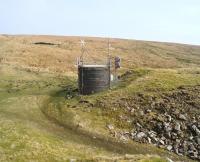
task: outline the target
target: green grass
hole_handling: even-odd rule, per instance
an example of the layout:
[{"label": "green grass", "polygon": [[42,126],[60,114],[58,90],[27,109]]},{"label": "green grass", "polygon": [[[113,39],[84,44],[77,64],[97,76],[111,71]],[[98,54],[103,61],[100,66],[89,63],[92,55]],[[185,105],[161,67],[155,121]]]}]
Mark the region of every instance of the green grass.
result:
[{"label": "green grass", "polygon": [[[110,157],[122,155],[125,153],[125,145],[110,141],[110,145],[105,137],[94,138],[94,134],[87,131],[76,130],[76,124],[81,121],[77,121],[79,116],[81,116],[81,112],[77,113],[71,109],[61,112],[62,108],[68,108],[66,104],[68,102],[65,98],[67,91],[68,93],[67,87],[75,87],[75,80],[66,76],[60,76],[49,74],[36,74],[23,71],[19,71],[15,69],[12,73],[9,72],[0,76],[0,121],[0,161],[29,161],[33,160],[40,161],[66,161],[70,159],[94,160],[96,156],[103,156]],[[44,108],[55,111],[50,112],[52,118],[43,114]],[[67,104],[76,104],[78,98],[78,96]],[[21,73],[21,77],[17,77],[19,73]],[[60,120],[59,121],[52,120],[56,118]]]},{"label": "green grass", "polygon": [[[146,154],[154,155],[158,155],[162,157],[171,157],[175,159],[181,158],[150,145],[145,145],[133,142],[123,143],[111,137],[106,127],[107,124],[114,123],[117,129],[126,128],[130,127],[122,122],[116,120],[118,116],[123,114],[123,111],[111,111],[114,107],[113,102],[123,97],[128,97],[137,93],[151,93],[168,91],[182,85],[195,85],[200,83],[200,79],[198,69],[194,70],[182,69],[178,70],[144,69],[138,69],[132,70],[130,74],[125,77],[117,84],[113,86],[112,90],[106,91],[89,96],[78,96],[76,88],[76,78],[47,73],[34,73],[16,69],[12,69],[12,72],[5,73],[0,76],[0,150],[0,161],[27,161],[31,160],[42,161],[66,161],[70,159],[79,159],[96,161],[98,156],[107,158],[122,157],[126,154],[133,154],[136,160],[137,155],[142,155],[140,159],[148,159]],[[148,161],[166,161],[161,158],[152,158]],[[88,103],[80,103],[79,100],[86,100]],[[65,99],[69,95],[73,95],[72,99]],[[105,107],[101,107],[103,103]],[[19,73],[21,77],[18,77]]]},{"label": "green grass", "polygon": [[[183,161],[191,161],[184,157],[180,157],[150,145],[145,145],[133,142],[124,143],[111,137],[106,124],[113,124],[117,130],[126,129],[130,129],[130,125],[118,120],[120,115],[124,115],[127,113],[122,109],[116,109],[121,106],[117,102],[133,97],[139,94],[150,95],[156,95],[173,90],[180,86],[193,85],[200,84],[200,69],[198,68],[200,63],[199,47],[176,44],[112,39],[110,40],[113,48],[111,55],[118,53],[122,60],[122,68],[118,70],[120,74],[130,71],[126,76],[122,77],[120,81],[112,86],[111,90],[88,96],[81,96],[77,94],[76,69],[74,62],[80,54],[80,48],[78,44],[79,37],[23,36],[0,36],[0,161],[69,161],[69,159],[76,159],[84,161],[113,161],[122,159],[126,159],[126,154],[130,154],[133,161],[164,161],[165,157],[169,157],[176,160]],[[88,50],[92,55],[87,57],[89,61],[103,62],[107,57],[106,40],[97,38],[86,38]],[[53,47],[33,45],[32,43],[39,41],[61,43],[61,45]],[[83,104],[79,101],[87,101]]]},{"label": "green grass", "polygon": [[[109,154],[109,151],[104,150],[101,148],[95,148],[91,145],[87,146],[86,141],[82,143],[81,139],[85,136],[78,135],[74,132],[69,129],[65,130],[62,126],[58,126],[53,122],[49,121],[43,113],[41,112],[40,107],[45,99],[50,97],[60,90],[62,86],[66,85],[70,85],[71,81],[66,76],[62,78],[57,76],[51,77],[53,76],[37,76],[42,80],[26,80],[22,78],[19,80],[13,76],[14,77],[6,76],[1,76],[1,82],[5,84],[1,84],[0,101],[0,152],[2,156],[0,157],[0,161],[25,161],[29,160],[50,161],[65,161],[71,158],[85,159],[90,158],[97,154],[105,154],[105,155]],[[95,154],[91,154],[91,149],[94,150]],[[13,90],[17,88],[17,92]],[[49,88],[46,86],[50,84]]]},{"label": "green grass", "polygon": [[[129,129],[130,125],[117,119],[121,115],[127,114],[123,109],[118,109],[114,111],[115,107],[114,103],[115,103],[122,98],[128,98],[139,93],[143,93],[149,95],[166,92],[177,88],[180,86],[186,86],[190,85],[192,86],[200,84],[200,76],[198,72],[194,73],[193,69],[182,70],[178,69],[177,70],[151,69],[137,69],[130,74],[125,77],[116,85],[110,91],[106,91],[96,94],[88,96],[75,96],[74,98],[67,100],[64,99],[63,91],[57,92],[53,97],[49,99],[43,108],[43,112],[52,119],[53,118],[57,123],[71,128],[71,126],[74,127],[78,126],[78,130],[85,131],[90,134],[97,136],[100,134],[104,138],[109,135],[107,130],[105,129],[107,124],[113,123],[116,129]],[[158,155],[167,156],[167,153],[152,147],[148,146],[147,147],[133,142],[131,145],[137,148],[140,147],[139,151],[136,149],[132,149],[132,152],[128,153],[134,153],[143,154],[148,153],[152,154],[156,152]],[[80,99],[88,102],[86,103],[79,103]],[[129,152],[128,148],[126,151]]]},{"label": "green grass", "polygon": [[150,158],[143,160],[139,161],[141,162],[169,162],[167,160],[157,157],[152,157],[154,158]]}]

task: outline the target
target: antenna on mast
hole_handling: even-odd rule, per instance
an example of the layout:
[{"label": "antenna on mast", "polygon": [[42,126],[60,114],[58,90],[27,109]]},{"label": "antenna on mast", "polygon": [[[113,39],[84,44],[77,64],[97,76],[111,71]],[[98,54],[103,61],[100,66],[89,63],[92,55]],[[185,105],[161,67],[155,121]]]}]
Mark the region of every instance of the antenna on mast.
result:
[{"label": "antenna on mast", "polygon": [[81,39],[80,41],[81,49],[80,63],[83,64],[83,63],[84,59],[83,61],[85,50],[85,41]]},{"label": "antenna on mast", "polygon": [[111,58],[110,51],[111,43],[110,45],[110,40],[108,37],[107,47],[108,45],[108,52],[107,50],[108,54],[107,63],[109,70],[109,89],[111,86]]},{"label": "antenna on mast", "polygon": [[109,37],[107,42],[108,48],[108,58],[110,55],[110,41]]},{"label": "antenna on mast", "polygon": [[110,47],[111,49],[110,39],[108,37],[107,43],[107,47],[108,49],[107,54],[108,60],[108,64],[110,64],[111,55],[110,54]]}]

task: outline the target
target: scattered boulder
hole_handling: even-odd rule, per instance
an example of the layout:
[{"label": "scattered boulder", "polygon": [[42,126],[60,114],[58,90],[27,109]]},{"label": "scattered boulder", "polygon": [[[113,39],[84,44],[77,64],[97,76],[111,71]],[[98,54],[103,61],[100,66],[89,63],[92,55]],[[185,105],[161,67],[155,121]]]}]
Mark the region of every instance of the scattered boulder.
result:
[{"label": "scattered boulder", "polygon": [[181,131],[181,128],[179,123],[177,122],[176,121],[174,128],[177,132]]},{"label": "scattered boulder", "polygon": [[181,120],[182,120],[186,121],[187,119],[185,115],[181,114],[179,116],[180,121]]},{"label": "scattered boulder", "polygon": [[160,139],[159,142],[161,145],[165,145],[165,142],[164,141]]},{"label": "scattered boulder", "polygon": [[197,127],[196,125],[192,125],[192,129],[196,134],[196,135],[200,136],[200,131]]},{"label": "scattered boulder", "polygon": [[136,135],[137,139],[141,139],[147,136],[146,135],[144,132],[140,132]]},{"label": "scattered boulder", "polygon": [[168,123],[169,122],[171,122],[172,118],[170,115],[166,115]]},{"label": "scattered boulder", "polygon": [[173,148],[173,146],[171,145],[169,145],[166,147],[168,151],[171,151]]}]

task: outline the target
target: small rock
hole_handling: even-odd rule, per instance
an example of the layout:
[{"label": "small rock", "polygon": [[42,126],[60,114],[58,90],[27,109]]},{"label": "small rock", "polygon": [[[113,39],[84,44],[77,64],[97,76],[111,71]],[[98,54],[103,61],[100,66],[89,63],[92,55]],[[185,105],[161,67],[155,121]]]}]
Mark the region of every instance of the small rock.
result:
[{"label": "small rock", "polygon": [[132,115],[135,111],[135,109],[133,107],[130,112],[131,112]]},{"label": "small rock", "polygon": [[144,114],[144,113],[141,109],[141,111],[139,111],[139,113],[142,117]]},{"label": "small rock", "polygon": [[151,143],[151,138],[147,137],[148,143],[151,144],[152,142]]},{"label": "small rock", "polygon": [[196,117],[192,117],[192,123],[196,123],[197,121],[196,122]]},{"label": "small rock", "polygon": [[126,131],[122,134],[127,135],[131,134],[130,133],[129,131]]},{"label": "small rock", "polygon": [[[200,129],[200,122],[198,122],[197,125],[198,129]],[[200,117],[199,115],[199,119],[200,121]]]},{"label": "small rock", "polygon": [[159,138],[153,137],[152,136],[152,139],[156,144],[159,140]]},{"label": "small rock", "polygon": [[136,137],[137,133],[135,132],[131,132],[131,134],[130,134],[132,139],[134,139]]},{"label": "small rock", "polygon": [[185,141],[182,143],[183,151],[184,149],[184,153],[185,155],[188,149],[188,143],[189,142]]},{"label": "small rock", "polygon": [[165,142],[162,140],[159,141],[159,142],[161,145],[165,145]]},{"label": "small rock", "polygon": [[179,132],[180,130],[181,132],[181,128],[179,123],[177,122],[176,121],[174,129]]},{"label": "small rock", "polygon": [[80,103],[89,103],[89,101],[81,99],[79,102]]},{"label": "small rock", "polygon": [[179,147],[179,153],[181,153],[181,155],[185,154],[184,150],[185,149],[181,147],[180,149]]},{"label": "small rock", "polygon": [[171,151],[173,147],[171,146],[173,145],[168,145],[167,148],[168,151]]},{"label": "small rock", "polygon": [[176,143],[179,144],[180,144],[180,139],[176,139]]},{"label": "small rock", "polygon": [[132,123],[132,120],[131,119],[127,119],[126,122],[128,123]]},{"label": "small rock", "polygon": [[188,149],[192,151],[196,150],[193,144],[191,142]]},{"label": "small rock", "polygon": [[147,109],[146,112],[148,113],[153,112],[149,109]]},{"label": "small rock", "polygon": [[189,139],[190,140],[192,141],[194,138],[193,136],[190,136]]},{"label": "small rock", "polygon": [[124,135],[121,135],[120,138],[121,141],[128,141],[128,137]]},{"label": "small rock", "polygon": [[174,148],[175,153],[178,155],[179,155],[179,152],[178,148]]},{"label": "small rock", "polygon": [[166,158],[168,162],[173,162],[170,158]]},{"label": "small rock", "polygon": [[107,125],[107,126],[109,130],[113,130],[114,128],[115,127],[111,124]]},{"label": "small rock", "polygon": [[135,136],[139,139],[141,139],[147,136],[146,135],[144,132],[140,132]]},{"label": "small rock", "polygon": [[198,158],[198,152],[195,150],[189,150],[188,152],[190,157],[194,158],[194,159]]},{"label": "small rock", "polygon": [[200,136],[200,131],[197,127],[196,125],[192,125],[192,128],[195,133],[199,136]]},{"label": "small rock", "polygon": [[193,156],[195,159],[198,158],[198,152],[196,151],[195,150]]},{"label": "small rock", "polygon": [[170,124],[165,122],[164,122],[163,126],[164,124],[164,129],[166,133],[167,131],[167,133],[172,131],[172,128]]},{"label": "small rock", "polygon": [[163,127],[161,123],[158,123],[156,127],[157,131],[160,133],[163,129]]},{"label": "small rock", "polygon": [[152,131],[150,131],[147,133],[151,136],[149,137],[153,136],[156,136],[158,134],[156,132],[151,130]]},{"label": "small rock", "polygon": [[164,133],[165,137],[169,139],[171,139],[171,132],[168,132]]},{"label": "small rock", "polygon": [[200,145],[200,138],[196,138],[198,139],[196,140],[198,145]]},{"label": "small rock", "polygon": [[131,109],[132,111],[131,106],[130,108],[127,104],[126,109],[130,111]]},{"label": "small rock", "polygon": [[186,121],[187,119],[185,115],[181,114],[179,115],[179,119],[184,120]]},{"label": "small rock", "polygon": [[183,130],[187,130],[187,127],[183,121],[181,124],[181,129]]},{"label": "small rock", "polygon": [[140,128],[142,128],[142,126],[138,123],[135,124]]},{"label": "small rock", "polygon": [[161,140],[165,141],[167,139],[163,136],[162,135]]},{"label": "small rock", "polygon": [[171,137],[174,141],[177,137],[177,134],[176,133],[173,133],[172,132]]},{"label": "small rock", "polygon": [[170,115],[166,115],[168,123],[169,122],[173,121],[172,120],[172,117]]}]

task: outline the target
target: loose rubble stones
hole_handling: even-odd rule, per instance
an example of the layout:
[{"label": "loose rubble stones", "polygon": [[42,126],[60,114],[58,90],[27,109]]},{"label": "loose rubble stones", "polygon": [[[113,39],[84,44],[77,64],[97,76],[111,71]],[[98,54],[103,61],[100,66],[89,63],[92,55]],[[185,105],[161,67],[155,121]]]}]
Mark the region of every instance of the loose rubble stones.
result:
[{"label": "loose rubble stones", "polygon": [[196,160],[200,160],[200,86],[193,87],[181,87],[169,93],[161,94],[161,97],[154,97],[142,94],[140,94],[136,97],[125,99],[122,100],[119,108],[123,108],[123,105],[128,105],[130,111],[125,115],[131,119],[134,130],[129,133],[129,138],[139,142],[153,144],[159,147],[164,148],[169,151],[172,151],[179,155],[185,155],[191,158]]}]

